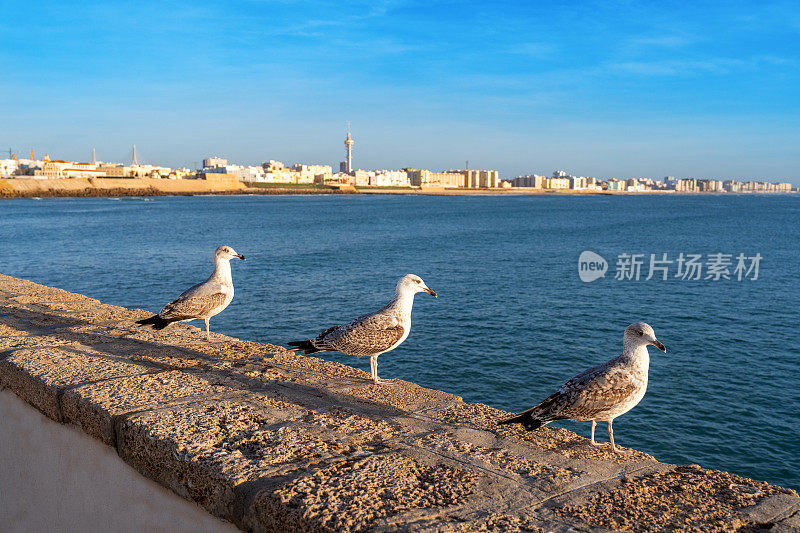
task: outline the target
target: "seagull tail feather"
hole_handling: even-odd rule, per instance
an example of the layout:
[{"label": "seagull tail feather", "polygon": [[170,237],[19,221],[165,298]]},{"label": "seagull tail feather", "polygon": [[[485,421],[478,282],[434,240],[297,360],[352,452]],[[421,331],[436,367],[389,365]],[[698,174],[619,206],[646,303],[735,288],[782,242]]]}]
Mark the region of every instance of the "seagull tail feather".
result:
[{"label": "seagull tail feather", "polygon": [[546,424],[547,422],[534,417],[531,411],[527,411],[506,419],[498,420],[496,424],[500,425],[518,423],[522,424],[527,431],[532,431]]},{"label": "seagull tail feather", "polygon": [[288,342],[287,344],[292,347],[290,350],[303,350],[305,355],[306,355],[318,352],[323,350],[316,348],[310,340],[305,340],[303,341],[296,341]]},{"label": "seagull tail feather", "polygon": [[151,325],[153,329],[161,330],[173,322],[162,318],[158,315],[154,315],[149,318],[137,321],[136,323],[142,326]]}]

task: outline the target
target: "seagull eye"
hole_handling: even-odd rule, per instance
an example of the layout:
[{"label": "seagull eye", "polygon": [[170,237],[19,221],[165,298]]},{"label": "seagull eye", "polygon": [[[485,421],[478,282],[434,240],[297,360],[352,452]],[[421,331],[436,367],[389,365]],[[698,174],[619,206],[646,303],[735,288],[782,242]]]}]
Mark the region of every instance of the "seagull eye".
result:
[{"label": "seagull eye", "polygon": [[637,331],[637,333],[641,336],[643,336],[644,335],[643,331]]}]

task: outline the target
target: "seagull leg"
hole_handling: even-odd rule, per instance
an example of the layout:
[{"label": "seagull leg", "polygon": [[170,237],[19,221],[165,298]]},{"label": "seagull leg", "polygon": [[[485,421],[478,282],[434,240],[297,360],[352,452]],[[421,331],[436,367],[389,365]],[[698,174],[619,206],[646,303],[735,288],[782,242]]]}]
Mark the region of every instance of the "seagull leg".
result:
[{"label": "seagull leg", "polygon": [[379,385],[384,385],[391,384],[391,380],[383,380],[378,377],[377,372],[377,355],[371,356],[370,357],[371,376],[374,384]]},{"label": "seagull leg", "polygon": [[608,431],[612,452],[622,455],[632,455],[632,450],[626,450],[616,447],[614,442],[613,433],[612,422],[613,424],[613,419],[608,421]]},{"label": "seagull leg", "polygon": [[220,340],[212,340],[211,336],[210,335],[210,320],[211,319],[208,318],[204,319],[204,320],[206,328],[206,338],[209,343],[216,343],[223,342]]},{"label": "seagull leg", "polygon": [[599,448],[603,448],[608,446],[610,444],[606,443],[599,443],[595,441],[595,434],[596,422],[595,420],[591,420],[591,443],[590,441],[591,446]]},{"label": "seagull leg", "polygon": [[379,379],[377,375],[377,357],[375,356],[370,356],[370,362],[371,376],[374,383],[377,384],[379,383]]}]

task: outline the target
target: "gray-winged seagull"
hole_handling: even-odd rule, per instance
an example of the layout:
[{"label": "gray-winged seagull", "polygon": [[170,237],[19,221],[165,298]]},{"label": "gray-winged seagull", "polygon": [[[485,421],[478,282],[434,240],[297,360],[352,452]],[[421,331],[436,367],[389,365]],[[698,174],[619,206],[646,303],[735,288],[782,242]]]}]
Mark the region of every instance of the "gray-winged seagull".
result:
[{"label": "gray-winged seagull", "polygon": [[412,274],[407,274],[398,281],[394,297],[388,304],[376,312],[361,316],[346,324],[335,326],[325,330],[313,339],[288,343],[295,350],[303,350],[305,354],[309,354],[324,351],[336,351],[350,355],[370,357],[371,377],[375,384],[386,383],[377,376],[377,357],[399,346],[409,335],[411,327],[411,314],[415,293],[426,292],[437,298],[437,293],[428,287],[420,277]]},{"label": "gray-winged seagull", "polygon": [[556,420],[591,421],[591,445],[597,447],[606,446],[610,443],[597,443],[594,437],[596,421],[607,421],[611,450],[617,453],[626,454],[631,453],[617,448],[614,442],[612,424],[614,419],[630,410],[639,403],[645,394],[648,380],[649,358],[647,346],[652,345],[666,353],[666,348],[656,337],[653,329],[649,324],[638,322],[627,327],[623,336],[623,351],[621,355],[601,365],[589,369],[568,381],[555,393],[534,407],[513,417],[498,421],[498,424],[521,423],[526,430],[530,431]]},{"label": "gray-winged seagull", "polygon": [[165,305],[159,314],[136,322],[141,325],[151,325],[153,329],[160,330],[174,322],[186,322],[197,319],[203,319],[205,323],[207,340],[211,343],[209,323],[210,318],[218,314],[228,306],[234,297],[234,290],[231,273],[230,260],[234,258],[245,260],[245,257],[228,246],[220,246],[214,252],[214,271],[206,281],[193,286],[184,292],[176,299]]}]

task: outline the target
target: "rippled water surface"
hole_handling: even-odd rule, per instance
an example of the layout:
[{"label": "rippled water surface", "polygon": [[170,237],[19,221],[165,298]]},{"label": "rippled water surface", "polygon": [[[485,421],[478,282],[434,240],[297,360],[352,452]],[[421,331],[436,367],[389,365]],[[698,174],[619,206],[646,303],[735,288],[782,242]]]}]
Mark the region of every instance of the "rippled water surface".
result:
[{"label": "rippled water surface", "polygon": [[[800,258],[800,196],[444,197],[350,195],[346,196],[226,197],[168,197],[151,199],[0,200],[0,272],[86,294],[111,304],[155,310],[210,273],[212,249],[224,242],[247,256],[247,262],[233,264],[236,298],[226,311],[211,321],[214,330],[247,339],[276,343],[306,338],[326,327],[380,307],[391,297],[397,277],[409,272],[419,274],[441,296],[416,295],[413,332],[403,346],[379,359],[380,377],[399,377],[510,411],[530,407],[578,372],[619,354],[624,326],[639,319],[650,323],[669,350],[665,355],[651,348],[650,386],[642,403],[615,423],[616,440],[668,462],[702,464],[799,489],[800,381],[798,317]],[[758,280],[646,280],[650,253],[674,259],[681,253],[762,255]],[[591,284],[579,281],[576,261],[583,250],[592,250],[609,260],[609,273]],[[618,254],[646,253],[640,281],[613,279]],[[369,370],[368,360],[327,353],[325,357]],[[588,423],[562,423],[588,437]]]}]

